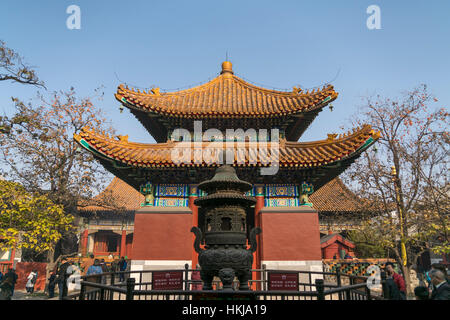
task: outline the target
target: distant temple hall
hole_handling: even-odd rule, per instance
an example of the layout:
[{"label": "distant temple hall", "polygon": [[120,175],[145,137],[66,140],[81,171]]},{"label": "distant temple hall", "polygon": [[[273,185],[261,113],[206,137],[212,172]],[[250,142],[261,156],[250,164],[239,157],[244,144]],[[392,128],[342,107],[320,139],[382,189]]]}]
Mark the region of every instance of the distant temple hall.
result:
[{"label": "distant temple hall", "polygon": [[[236,170],[238,177],[253,184],[253,189],[247,193],[258,200],[247,218],[248,230],[255,226],[262,228],[262,233],[257,236],[258,248],[254,255],[254,269],[264,264],[270,269],[288,269],[322,271],[322,254],[338,246],[350,249],[352,245],[337,237],[332,237],[321,243],[320,236],[329,230],[338,231],[343,226],[332,226],[334,213],[349,213],[349,224],[359,210],[359,201],[342,183],[337,177],[379,138],[379,134],[366,125],[346,134],[328,134],[326,139],[313,142],[297,142],[316,116],[338,96],[331,85],[308,92],[296,87],[290,92],[270,90],[253,85],[234,75],[231,62],[225,61],[219,76],[204,84],[190,89],[174,92],[162,92],[157,87],[147,92],[133,89],[120,85],[115,96],[139,121],[156,140],[156,145],[128,142],[128,136],[108,137],[90,128],[85,128],[73,138],[84,148],[93,154],[103,166],[117,177],[97,199],[108,197],[116,200],[116,205],[91,206],[80,210],[86,218],[81,240],[82,252],[87,253],[125,255],[132,259],[131,270],[182,268],[186,263],[195,268],[198,258],[193,246],[194,237],[190,232],[191,226],[199,226],[203,231],[209,227],[203,213],[193,202],[201,195],[197,187],[200,182],[211,178],[220,163],[196,156],[198,149],[205,150],[220,132],[225,141],[226,151],[222,155]],[[217,129],[214,137],[196,133],[197,121],[201,121],[202,133],[210,129]],[[226,129],[243,129],[245,135],[229,137]],[[250,137],[250,128],[258,132],[266,128],[269,135]],[[176,129],[184,129],[192,141],[186,141],[186,135],[173,134]],[[276,166],[276,175],[261,174],[271,166]],[[255,152],[255,145],[268,146],[263,153]],[[183,162],[173,156],[183,153]],[[275,137],[271,129],[278,129],[279,136]]]}]

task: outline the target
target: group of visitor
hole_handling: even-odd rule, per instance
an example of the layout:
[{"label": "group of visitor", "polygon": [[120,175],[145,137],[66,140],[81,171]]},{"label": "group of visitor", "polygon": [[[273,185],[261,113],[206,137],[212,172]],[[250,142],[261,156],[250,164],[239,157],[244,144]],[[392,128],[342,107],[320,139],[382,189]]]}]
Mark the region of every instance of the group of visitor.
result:
[{"label": "group of visitor", "polygon": [[[124,282],[126,277],[126,271],[129,271],[130,265],[126,256],[108,263],[103,259],[94,259],[94,255],[91,254],[89,258],[81,265],[73,262],[69,262],[67,258],[63,257],[58,267],[50,273],[50,277],[48,279],[48,292],[49,298],[53,298],[55,295],[55,289],[58,285],[59,299],[61,299],[68,294],[68,280],[76,274],[81,275],[81,268],[86,276],[112,272],[119,272],[118,279],[120,282]],[[14,293],[14,289],[17,282],[18,276],[13,268],[9,268],[7,273],[4,274],[0,271],[0,300],[11,300]],[[38,271],[35,269],[28,274],[25,287],[28,294],[32,294],[34,291],[38,276]],[[106,277],[101,277],[99,278],[102,283],[106,282]]]},{"label": "group of visitor", "polygon": [[122,272],[119,275],[119,281],[123,282],[125,278],[125,272],[129,270],[129,264],[126,257],[121,256],[120,260],[115,260],[111,262],[107,263],[104,259],[94,259],[93,255],[90,256],[93,261],[91,265],[88,262],[85,264],[86,276],[104,273],[117,272]]},{"label": "group of visitor", "polygon": [[[417,300],[450,300],[450,286],[446,268],[444,265],[436,263],[431,266],[431,270],[426,273],[428,285],[419,285],[414,289],[414,293]],[[385,269],[387,274],[386,284],[387,294],[390,300],[406,300],[405,280],[401,275],[395,272],[393,263],[387,261]]]},{"label": "group of visitor", "polygon": [[[14,290],[18,279],[18,275],[13,268],[9,268],[7,273],[4,275],[0,271],[0,300],[11,300],[14,294]],[[27,294],[32,294],[34,291],[38,276],[38,271],[34,268],[27,277],[27,281],[25,286]]]},{"label": "group of visitor", "polygon": [[414,291],[417,300],[450,300],[450,282],[446,267],[442,264],[436,263],[431,265],[431,270],[425,273],[427,285],[421,285],[415,288]]},{"label": "group of visitor", "polygon": [[[96,259],[92,253],[79,267],[73,263],[69,263],[67,259],[63,259],[62,263],[59,267],[57,272],[52,274],[49,279],[49,297],[53,297],[54,293],[55,284],[58,284],[59,290],[59,298],[61,299],[67,295],[68,287],[68,283],[67,279],[73,274],[75,269],[80,268],[80,276],[82,274],[86,276],[93,276],[88,281],[106,284],[106,277],[102,276],[98,277],[94,276],[100,274],[114,272],[124,272],[129,270],[129,264],[126,257],[121,257],[120,260],[115,260],[111,262],[105,262],[105,259]],[[125,273],[119,273],[119,281],[124,281],[125,277]]]}]

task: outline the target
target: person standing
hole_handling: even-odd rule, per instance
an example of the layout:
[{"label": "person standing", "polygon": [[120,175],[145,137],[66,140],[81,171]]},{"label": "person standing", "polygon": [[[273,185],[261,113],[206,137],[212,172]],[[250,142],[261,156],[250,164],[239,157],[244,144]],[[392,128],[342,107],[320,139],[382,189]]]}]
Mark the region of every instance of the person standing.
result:
[{"label": "person standing", "polygon": [[[100,262],[101,270],[102,268],[102,273],[108,273],[109,271],[109,269],[105,261],[106,260],[102,258]],[[106,276],[102,276],[101,278],[101,282],[102,284],[106,284]]]},{"label": "person standing", "polygon": [[102,269],[103,273],[105,273],[109,272],[109,269],[106,262],[105,263],[105,259],[101,259],[100,264],[100,265]]},{"label": "person standing", "polygon": [[[101,279],[102,269],[100,265],[100,261],[98,259],[94,259],[94,264],[89,267],[86,273],[85,281],[90,282],[97,283],[101,283]],[[88,286],[85,287],[86,292],[95,289],[95,288]]]},{"label": "person standing", "polygon": [[86,275],[87,271],[91,265],[92,266],[94,263],[95,258],[94,254],[90,254],[89,258],[86,258],[82,264],[82,267],[83,275]]},{"label": "person standing", "polygon": [[430,273],[431,281],[433,285],[433,290],[431,294],[431,300],[450,300],[450,286],[448,283],[444,274],[441,270],[436,269],[432,269]]},{"label": "person standing", "polygon": [[26,289],[27,293],[32,294],[34,291],[35,284],[37,279],[37,270],[32,270],[28,276],[27,278]]},{"label": "person standing", "polygon": [[[119,266],[119,271],[123,272],[126,271],[127,267],[127,261],[125,260],[123,256],[122,256],[118,264]],[[119,277],[119,281],[122,282],[124,282],[125,278],[125,274],[124,273],[120,273]]]},{"label": "person standing", "polygon": [[94,262],[95,263],[91,266],[89,268],[86,274],[88,276],[97,274],[101,274],[103,271],[100,265],[100,263],[98,259],[95,259]]},{"label": "person standing", "polygon": [[116,259],[112,261],[111,264],[111,272],[115,273],[117,272],[119,268],[118,267],[118,260]]},{"label": "person standing", "polygon": [[130,277],[130,273],[129,273],[131,270],[131,260],[126,257],[128,256],[125,256],[126,266],[125,272],[128,272],[125,275],[125,279],[128,279]]},{"label": "person standing", "polygon": [[11,296],[13,296],[15,287],[15,285],[17,282],[18,276],[15,272],[15,269],[11,268],[9,268],[8,272],[5,276],[5,278],[10,277],[12,282],[12,291]]},{"label": "person standing", "polygon": [[67,269],[68,269],[70,265],[65,257],[61,259],[61,264],[58,269],[57,274],[57,280],[59,292],[59,299],[62,300],[64,296],[68,295],[67,294],[68,289],[67,282]]},{"label": "person standing", "polygon": [[5,276],[1,284],[0,285],[0,300],[11,300],[13,295],[13,291],[14,287],[13,282],[13,278],[9,276]]},{"label": "person standing", "polygon": [[54,296],[54,292],[56,284],[56,274],[53,270],[52,272],[49,279],[48,290],[49,294],[49,298],[53,298]]},{"label": "person standing", "polygon": [[[401,275],[396,273],[394,269],[394,266],[392,262],[387,262],[385,266],[385,267],[388,277],[392,279],[395,285],[399,292],[399,299],[396,298],[391,300],[406,300],[406,295],[405,282],[402,276]],[[389,285],[389,280],[388,283]]]}]

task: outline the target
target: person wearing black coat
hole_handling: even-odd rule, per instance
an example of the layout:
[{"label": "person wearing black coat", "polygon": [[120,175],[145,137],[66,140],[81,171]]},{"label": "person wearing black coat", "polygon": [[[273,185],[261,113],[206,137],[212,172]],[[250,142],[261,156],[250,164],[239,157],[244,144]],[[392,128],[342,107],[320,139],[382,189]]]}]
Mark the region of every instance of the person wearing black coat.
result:
[{"label": "person wearing black coat", "polygon": [[57,280],[56,273],[54,272],[52,272],[49,279],[48,290],[49,294],[49,298],[53,298],[54,296],[54,292]]},{"label": "person wearing black coat", "polygon": [[67,270],[70,265],[66,258],[62,258],[61,261],[62,262],[57,271],[57,281],[59,289],[59,299],[62,300],[67,294],[68,289],[67,282],[67,278],[68,278],[67,274]]},{"label": "person wearing black coat", "polygon": [[450,286],[448,283],[444,274],[441,270],[440,270],[435,269],[431,270],[430,275],[431,281],[433,285],[433,290],[431,294],[431,300],[450,300]]},{"label": "person wearing black coat", "polygon": [[399,290],[393,278],[387,278],[386,280],[387,296],[389,300],[403,300]]},{"label": "person wearing black coat", "polygon": [[14,288],[13,281],[13,277],[7,276],[5,276],[5,277],[0,285],[0,300],[11,300],[13,295],[13,286]]},{"label": "person wearing black coat", "polygon": [[13,268],[9,268],[8,272],[4,275],[5,279],[6,277],[10,277],[12,282],[12,296],[14,293],[15,285],[17,282],[18,276]]}]

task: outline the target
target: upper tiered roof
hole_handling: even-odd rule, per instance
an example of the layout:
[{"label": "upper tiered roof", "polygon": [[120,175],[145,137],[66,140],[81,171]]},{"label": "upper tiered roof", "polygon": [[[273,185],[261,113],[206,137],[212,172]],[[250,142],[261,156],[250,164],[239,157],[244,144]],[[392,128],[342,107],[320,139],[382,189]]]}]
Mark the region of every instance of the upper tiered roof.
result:
[{"label": "upper tiered roof", "polygon": [[145,111],[169,116],[190,118],[229,117],[233,118],[250,117],[270,117],[284,115],[295,114],[308,111],[336,99],[337,94],[330,84],[320,89],[304,92],[300,89],[295,88],[292,92],[288,92],[264,89],[251,84],[234,75],[229,61],[222,64],[222,71],[220,75],[212,80],[199,86],[182,91],[162,93],[155,88],[147,92],[127,88],[120,84],[116,96],[119,101],[131,104],[136,108]]},{"label": "upper tiered roof", "polygon": [[[169,122],[178,122],[182,119],[238,119],[248,119],[273,118],[282,119],[281,123],[289,124],[296,127],[295,132],[288,132],[287,139],[296,141],[312,120],[308,119],[303,120],[304,124],[299,126],[298,121],[285,121],[296,115],[309,113],[315,116],[325,106],[337,98],[338,94],[334,90],[332,85],[326,85],[321,89],[306,91],[296,87],[290,92],[271,90],[255,86],[234,75],[231,62],[225,61],[222,65],[222,70],[220,75],[212,80],[199,86],[185,90],[173,92],[160,92],[159,87],[143,92],[120,85],[115,96],[123,104],[130,109],[155,138],[159,142],[165,142],[166,137],[155,132],[151,122],[158,122],[157,126],[159,131],[170,126]],[[158,117],[163,118],[158,121]],[[270,123],[266,124],[271,127]]]}]

